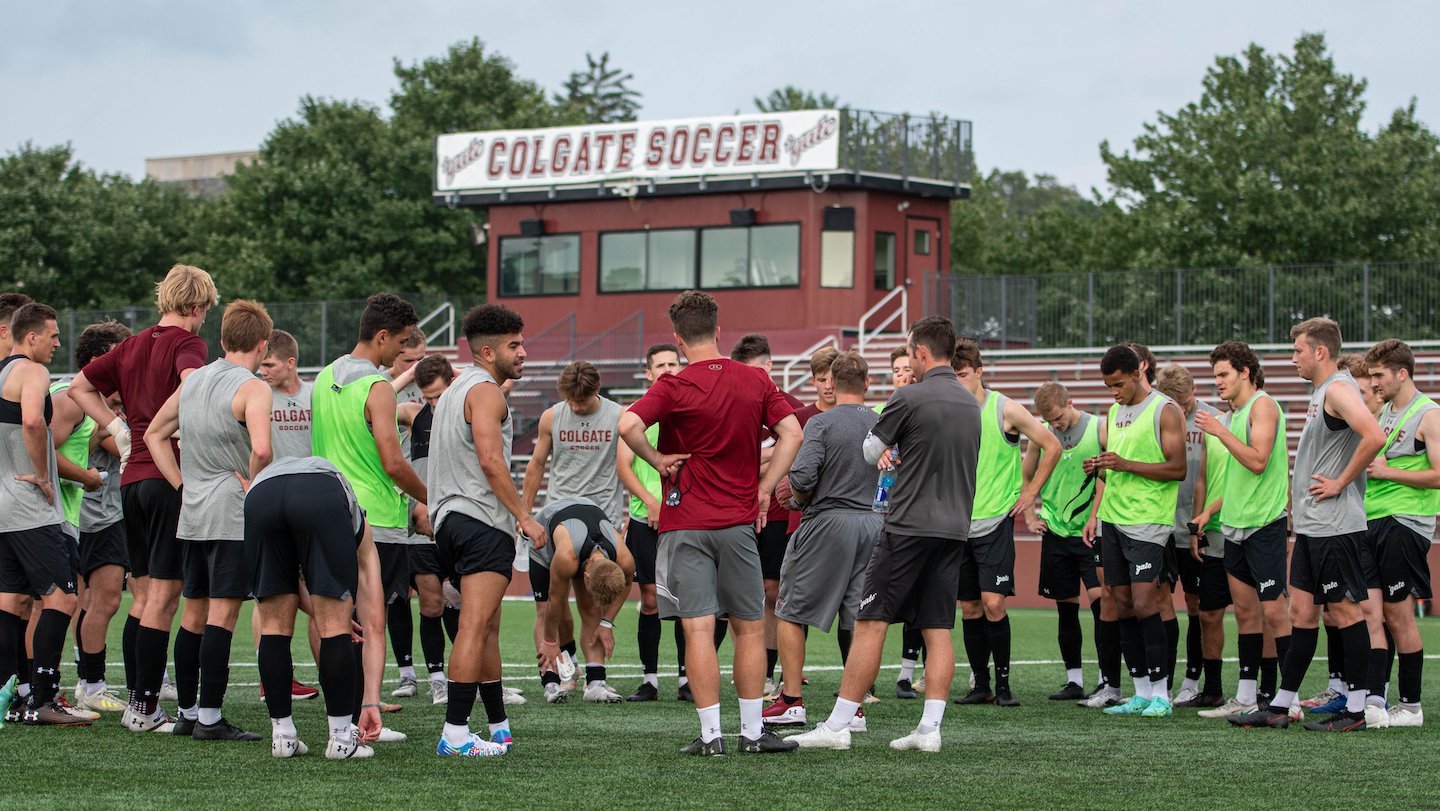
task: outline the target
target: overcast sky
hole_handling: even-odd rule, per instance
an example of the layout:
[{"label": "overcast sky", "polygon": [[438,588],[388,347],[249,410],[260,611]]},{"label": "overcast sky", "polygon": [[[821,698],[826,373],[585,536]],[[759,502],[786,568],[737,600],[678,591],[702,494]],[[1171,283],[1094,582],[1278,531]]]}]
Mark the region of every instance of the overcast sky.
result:
[{"label": "overcast sky", "polygon": [[53,0],[7,4],[0,40],[0,148],[7,153],[28,139],[42,146],[70,141],[83,162],[99,169],[140,175],[145,157],[254,149],[278,121],[293,115],[302,94],[385,103],[394,87],[391,58],[410,62],[440,54],[453,42],[476,36],[514,62],[519,73],[554,91],[590,52],[610,51],[613,63],[635,74],[632,86],[643,93],[642,119],[753,111],[752,99],[786,83],[830,93],[855,107],[885,111],[938,112],[974,122],[978,165],[1050,173],[1084,191],[1106,181],[1097,145],[1126,146],[1160,110],[1172,111],[1199,96],[1201,78],[1217,54],[1239,54],[1250,42],[1287,52],[1301,31],[1323,31],[1341,70],[1369,79],[1367,126],[1373,130],[1395,108],[1418,96],[1420,117],[1434,129],[1440,122],[1440,54],[1432,39],[1440,27],[1440,4],[1420,2],[1141,2],[1130,0],[1075,2],[789,2],[504,2],[485,0],[179,2],[174,0]]}]

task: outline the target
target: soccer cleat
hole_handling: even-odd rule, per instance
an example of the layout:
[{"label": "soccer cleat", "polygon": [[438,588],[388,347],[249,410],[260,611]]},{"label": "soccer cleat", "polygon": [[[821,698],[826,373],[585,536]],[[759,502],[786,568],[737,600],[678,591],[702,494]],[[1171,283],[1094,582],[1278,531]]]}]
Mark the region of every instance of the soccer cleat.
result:
[{"label": "soccer cleat", "polygon": [[418,686],[415,678],[406,676],[402,676],[398,685],[391,693],[392,697],[402,698],[415,696],[418,691]]},{"label": "soccer cleat", "polygon": [[965,696],[955,699],[954,703],[958,705],[976,705],[980,704],[993,703],[996,697],[988,688],[972,688]]},{"label": "soccer cleat", "polygon": [[1083,688],[1078,684],[1074,682],[1067,682],[1060,690],[1048,696],[1048,700],[1055,701],[1068,701],[1085,699],[1087,696]]},{"label": "soccer cleat", "polygon": [[513,748],[514,742],[513,736],[511,732],[508,728],[502,727],[491,732],[491,742],[504,747],[507,753]]},{"label": "soccer cleat", "polygon": [[22,722],[26,725],[72,726],[89,726],[93,720],[72,713],[67,707],[53,699],[43,704],[39,704],[33,701],[28,702],[22,714]]},{"label": "soccer cleat", "polygon": [[1013,707],[1020,706],[1020,702],[1013,695],[1009,686],[997,688],[994,702],[996,706]]},{"label": "soccer cleat", "polygon": [[1228,718],[1229,723],[1237,727],[1248,728],[1269,727],[1279,729],[1287,728],[1291,722],[1289,712],[1277,712],[1266,705],[1251,712],[1233,716]]},{"label": "soccer cleat", "polygon": [[1226,703],[1226,699],[1220,695],[1208,695],[1200,692],[1188,701],[1183,703],[1177,699],[1173,704],[1174,708],[1179,709],[1207,709],[1221,707]]},{"label": "soccer cleat", "polygon": [[809,731],[788,737],[801,749],[822,749],[849,750],[851,743],[851,732],[848,727],[839,731],[831,730],[824,722]]},{"label": "soccer cleat", "polygon": [[1143,698],[1137,695],[1132,697],[1124,703],[1105,708],[1103,712],[1108,715],[1121,716],[1139,716],[1150,706],[1151,699]]},{"label": "soccer cleat", "polygon": [[767,700],[774,700],[779,697],[780,688],[773,677],[767,677],[764,684],[763,693],[763,697]]},{"label": "soccer cleat", "polygon": [[881,699],[875,695],[872,688],[872,690],[867,692],[862,699],[862,704],[867,705],[880,703]]},{"label": "soccer cleat", "polygon": [[87,708],[79,708],[72,704],[64,697],[63,693],[57,693],[53,699],[53,702],[74,716],[90,721],[98,720],[101,716],[101,714]]},{"label": "soccer cleat", "polygon": [[800,746],[792,739],[783,739],[772,732],[767,730],[763,730],[758,738],[751,739],[740,736],[739,741],[739,752],[747,754],[755,754],[788,752],[796,750]]},{"label": "soccer cleat", "polygon": [[1077,706],[1095,709],[1102,709],[1123,703],[1122,695],[1119,689],[1107,684],[1099,688],[1083,701],[1078,701]]},{"label": "soccer cleat", "polygon": [[450,745],[442,735],[436,749],[436,755],[455,757],[494,757],[503,756],[508,751],[503,744],[485,740],[478,735],[472,733],[467,741],[458,746]]},{"label": "soccer cleat", "polygon": [[1155,697],[1150,701],[1149,705],[1139,714],[1143,717],[1160,718],[1167,718],[1173,716],[1173,707],[1171,702],[1168,698],[1162,697]]},{"label": "soccer cleat", "polygon": [[1259,704],[1245,704],[1234,698],[1230,698],[1218,707],[1199,711],[1197,715],[1202,718],[1213,719],[1222,719],[1255,712],[1259,708]]},{"label": "soccer cleat", "polygon": [[863,711],[857,709],[855,716],[852,718],[848,727],[851,733],[862,733],[868,731],[868,723]]},{"label": "soccer cleat", "polygon": [[0,721],[0,728],[3,728],[4,723],[15,719],[11,719],[9,709],[16,697],[15,691],[16,687],[16,678],[13,674],[0,688],[0,706],[4,706],[6,710],[4,717]]},{"label": "soccer cleat", "polygon": [[[1326,702],[1307,707],[1312,713],[1319,714],[1330,714],[1339,713],[1345,711],[1347,700],[1347,696],[1342,693],[1331,691],[1333,694]],[[1302,702],[1302,706],[1305,706],[1305,702]],[[1318,698],[1318,696],[1312,698]]]},{"label": "soccer cleat", "polygon": [[196,740],[222,740],[245,741],[257,741],[262,739],[260,735],[242,730],[232,724],[222,717],[217,723],[213,724],[196,723],[192,737]]},{"label": "soccer cleat", "polygon": [[133,708],[127,707],[122,716],[122,725],[127,729],[133,732],[157,732],[163,734],[170,734],[174,730],[175,724],[169,716],[162,709],[158,709],[153,715],[147,715],[137,712]]},{"label": "soccer cleat", "polygon": [[1424,719],[1422,708],[1417,705],[1412,708],[1402,705],[1398,705],[1388,710],[1389,717],[1388,726],[1393,728],[1410,727],[1422,727]]},{"label": "soccer cleat", "polygon": [[178,700],[178,693],[176,687],[170,681],[165,681],[161,687],[158,696],[159,700],[173,702]]},{"label": "soccer cleat", "polygon": [[658,701],[658,690],[656,686],[648,682],[642,682],[638,688],[630,695],[625,699],[629,702],[635,702]]},{"label": "soccer cleat", "polygon": [[1332,709],[1324,709],[1332,704],[1338,698],[1342,709],[1346,697],[1332,688],[1328,687],[1326,689],[1309,698],[1302,700],[1300,703],[1303,708],[1319,712],[1335,712],[1340,710]]},{"label": "soccer cleat", "polygon": [[689,744],[679,750],[681,755],[712,756],[722,756],[726,754],[722,736],[706,743],[698,736]]},{"label": "soccer cleat", "polygon": [[443,705],[448,704],[448,681],[444,680],[430,680],[429,687],[433,705]]},{"label": "soccer cleat", "polygon": [[924,693],[926,684],[924,674],[922,672],[919,678],[914,680],[912,686],[917,693]]},{"label": "soccer cleat", "polygon": [[76,706],[93,711],[105,713],[123,712],[129,704],[118,699],[114,692],[109,690],[102,690],[92,693],[88,693],[83,689],[77,687],[74,695]]},{"label": "soccer cleat", "polygon": [[319,694],[319,690],[314,687],[306,685],[300,682],[292,676],[291,693],[292,700],[310,700],[316,698]]},{"label": "soccer cleat", "polygon": [[693,703],[694,700],[693,695],[688,683],[687,682],[678,686],[676,697],[677,701]]},{"label": "soccer cleat", "polygon": [[1173,702],[1174,705],[1182,705],[1189,706],[1188,702],[1196,698],[1199,694],[1195,688],[1187,687],[1183,687],[1175,696]]},{"label": "soccer cleat", "polygon": [[601,703],[610,704],[623,702],[624,698],[617,692],[610,688],[605,681],[588,682],[582,697],[583,701],[591,703]]},{"label": "soccer cleat", "polygon": [[272,757],[280,759],[286,759],[297,756],[308,754],[308,747],[295,736],[283,735],[272,735]]},{"label": "soccer cleat", "polygon": [[782,699],[777,699],[764,708],[762,712],[762,721],[769,726],[807,726],[807,712],[802,702],[787,703]]},{"label": "soccer cleat", "polygon": [[502,700],[504,705],[522,705],[527,703],[527,698],[518,692],[504,692]]},{"label": "soccer cleat", "polygon": [[1345,732],[1364,731],[1367,727],[1365,717],[1359,714],[1353,715],[1347,712],[1340,712],[1327,719],[1314,721],[1305,724],[1304,728],[1311,731],[1334,732]]},{"label": "soccer cleat", "polygon": [[1381,729],[1390,727],[1390,717],[1388,712],[1385,707],[1367,702],[1364,709],[1364,720],[1366,729]]},{"label": "soccer cleat", "polygon": [[381,702],[380,713],[398,713],[404,709],[403,705]]},{"label": "soccer cleat", "polygon": [[941,735],[938,728],[928,733],[921,733],[918,728],[904,737],[890,741],[890,749],[905,751],[939,752],[941,747]]},{"label": "soccer cleat", "polygon": [[325,752],[325,758],[332,760],[357,759],[365,759],[374,757],[374,749],[358,742],[358,732],[352,727],[348,732],[340,736],[333,736],[329,738]]},{"label": "soccer cleat", "polygon": [[397,743],[406,741],[408,736],[404,733],[387,727],[382,726],[380,733],[375,742],[378,743]]},{"label": "soccer cleat", "polygon": [[544,685],[544,697],[547,703],[556,704],[565,703],[568,698],[569,693],[563,689],[561,685],[552,682]]},{"label": "soccer cleat", "polygon": [[502,685],[502,692],[507,695],[523,695],[523,689],[506,685]]},{"label": "soccer cleat", "polygon": [[897,699],[916,699],[919,695],[909,679],[901,679],[896,682],[895,691]]},{"label": "soccer cleat", "polygon": [[180,715],[171,725],[171,734],[183,737],[193,737],[193,735],[197,720]]}]

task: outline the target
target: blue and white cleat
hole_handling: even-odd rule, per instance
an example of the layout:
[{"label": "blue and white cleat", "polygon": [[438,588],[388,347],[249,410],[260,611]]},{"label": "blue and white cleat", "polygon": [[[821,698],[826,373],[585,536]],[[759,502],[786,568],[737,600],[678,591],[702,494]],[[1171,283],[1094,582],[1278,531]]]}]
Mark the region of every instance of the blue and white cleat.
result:
[{"label": "blue and white cleat", "polygon": [[507,749],[504,745],[485,740],[479,736],[472,733],[469,739],[464,743],[458,746],[450,745],[442,735],[435,751],[437,755],[455,757],[496,757],[506,755]]}]

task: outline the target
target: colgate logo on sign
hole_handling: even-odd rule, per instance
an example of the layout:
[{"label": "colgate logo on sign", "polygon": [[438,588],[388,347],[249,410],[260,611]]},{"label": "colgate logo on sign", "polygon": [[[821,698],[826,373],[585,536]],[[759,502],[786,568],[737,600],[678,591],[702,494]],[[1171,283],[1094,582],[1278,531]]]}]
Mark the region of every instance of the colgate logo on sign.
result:
[{"label": "colgate logo on sign", "polygon": [[448,182],[453,182],[456,175],[480,159],[484,153],[484,140],[478,137],[471,140],[465,149],[450,157],[442,159],[442,170],[445,174]]},{"label": "colgate logo on sign", "polygon": [[784,148],[789,155],[792,165],[797,164],[805,152],[819,145],[836,134],[838,130],[838,120],[833,116],[826,115],[813,127],[796,136],[789,136],[785,139]]}]

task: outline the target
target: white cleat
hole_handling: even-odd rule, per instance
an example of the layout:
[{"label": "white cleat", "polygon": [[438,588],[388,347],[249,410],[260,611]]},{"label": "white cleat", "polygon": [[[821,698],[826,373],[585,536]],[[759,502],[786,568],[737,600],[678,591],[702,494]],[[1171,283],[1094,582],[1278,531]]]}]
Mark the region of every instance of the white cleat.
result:
[{"label": "white cleat", "polygon": [[1367,702],[1364,709],[1365,727],[1367,730],[1372,729],[1383,729],[1391,726],[1391,722],[1390,714],[1385,707]]},{"label": "white cleat", "polygon": [[378,743],[397,743],[406,741],[408,736],[404,733],[387,727],[382,727],[381,731],[376,741]]},{"label": "white cleat", "polygon": [[417,681],[411,677],[402,677],[397,687],[391,693],[391,697],[412,697],[416,695],[418,691]]},{"label": "white cleat", "polygon": [[159,699],[163,701],[169,701],[171,702],[178,701],[178,693],[176,687],[171,683],[167,681],[163,683],[159,692]]},{"label": "white cleat", "polygon": [[161,734],[169,734],[173,731],[174,723],[170,717],[162,710],[158,710],[154,715],[145,715],[127,707],[122,716],[122,725],[128,730],[134,732],[157,732]]},{"label": "white cleat", "polygon": [[1119,689],[1113,686],[1107,685],[1088,698],[1078,702],[1079,706],[1095,709],[1102,709],[1122,703],[1122,695]]},{"label": "white cleat", "polygon": [[907,750],[929,752],[939,752],[941,748],[941,735],[938,728],[930,733],[921,733],[918,728],[916,730],[904,737],[891,741],[890,748],[897,750]]},{"label": "white cleat", "polygon": [[1424,718],[1422,708],[1416,706],[1413,710],[1402,705],[1398,705],[1389,709],[1389,721],[1388,726],[1393,728],[1410,727],[1422,727]]},{"label": "white cleat", "polygon": [[582,697],[584,702],[612,704],[622,702],[624,697],[609,687],[605,681],[597,681],[588,683]]},{"label": "white cleat", "polygon": [[433,680],[430,683],[430,692],[433,705],[443,705],[448,704],[448,682],[444,680],[437,681]]},{"label": "white cleat", "polygon": [[115,693],[109,690],[103,690],[88,694],[82,689],[77,687],[74,694],[76,707],[92,711],[107,713],[124,712],[128,706],[127,702],[119,700]]},{"label": "white cleat", "polygon": [[772,701],[777,699],[780,691],[779,687],[773,678],[767,677],[764,686],[762,697],[765,700]]},{"label": "white cleat", "polygon": [[356,730],[352,729],[349,732],[339,737],[330,737],[325,752],[325,758],[332,760],[357,759],[365,759],[374,757],[374,749],[368,745],[359,744]]},{"label": "white cleat", "polygon": [[1239,715],[1256,712],[1259,705],[1243,703],[1234,698],[1230,698],[1222,706],[1198,711],[1197,715],[1202,718],[1213,719],[1223,719]]},{"label": "white cleat", "polygon": [[851,743],[851,732],[849,728],[838,731],[831,730],[825,723],[821,723],[810,731],[787,737],[786,740],[793,741],[802,749],[820,749],[849,750]]},{"label": "white cleat", "polygon": [[527,703],[527,699],[522,694],[518,693],[505,692],[503,695],[503,703],[506,705],[522,705]]},{"label": "white cleat", "polygon": [[857,711],[856,715],[851,720],[848,728],[851,733],[863,733],[868,731],[868,724],[865,716],[862,711]]},{"label": "white cleat", "polygon": [[502,692],[506,695],[523,695],[523,688],[514,687],[507,685],[502,685]]},{"label": "white cleat", "polygon": [[285,735],[274,735],[272,739],[272,758],[285,759],[309,753],[308,747],[296,737]]},{"label": "white cleat", "polygon": [[569,691],[565,690],[562,685],[551,682],[544,685],[544,697],[546,702],[552,704],[559,704],[564,703],[568,700]]},{"label": "white cleat", "polygon": [[1172,704],[1180,704],[1194,699],[1198,696],[1198,692],[1195,688],[1183,687],[1175,696]]}]

